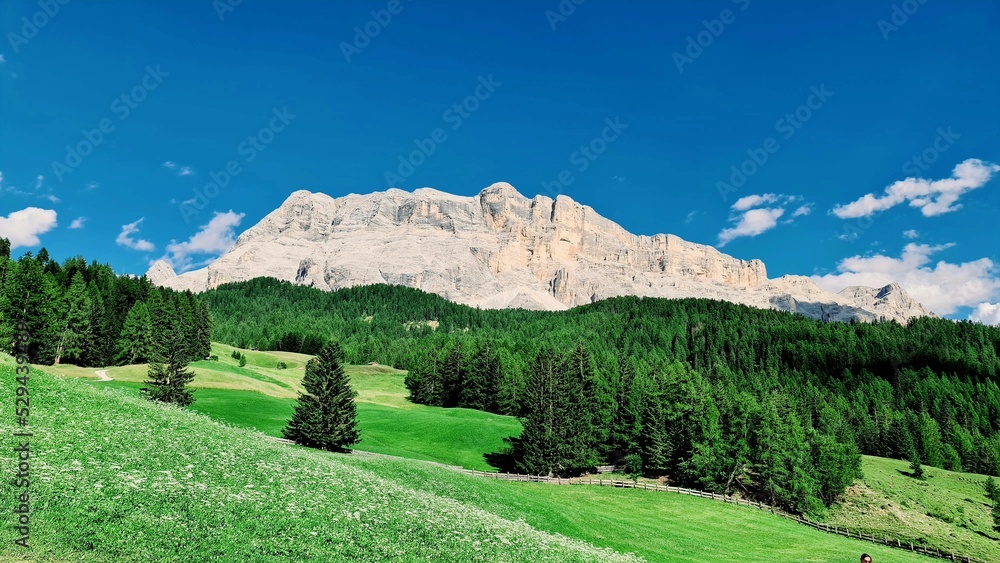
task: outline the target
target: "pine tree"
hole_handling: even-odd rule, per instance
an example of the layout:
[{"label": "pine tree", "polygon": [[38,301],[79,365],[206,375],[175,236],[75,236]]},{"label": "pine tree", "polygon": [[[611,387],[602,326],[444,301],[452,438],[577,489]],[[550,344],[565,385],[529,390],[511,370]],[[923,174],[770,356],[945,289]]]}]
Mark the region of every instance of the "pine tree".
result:
[{"label": "pine tree", "polygon": [[459,405],[461,407],[493,412],[497,409],[497,395],[498,385],[503,376],[498,356],[490,344],[486,342],[477,352],[464,382],[461,387]]},{"label": "pine tree", "polygon": [[455,407],[459,405],[460,395],[467,373],[461,343],[457,343],[451,350],[445,358],[443,363],[439,371],[443,389],[443,407]]},{"label": "pine tree", "polygon": [[116,361],[120,364],[133,364],[146,362],[154,358],[154,345],[151,321],[147,307],[145,303],[139,302],[132,307],[127,316],[117,346],[117,354]]},{"label": "pine tree", "polygon": [[611,458],[615,460],[621,459],[627,454],[638,451],[638,444],[641,433],[641,417],[640,400],[637,389],[635,368],[626,356],[621,355],[617,358],[618,376],[615,388],[615,403],[609,436]]},{"label": "pine tree", "polygon": [[632,453],[624,457],[625,469],[628,475],[633,481],[635,483],[637,483],[639,477],[643,475],[642,457],[640,455]]},{"label": "pine tree", "polygon": [[0,348],[7,353],[13,352],[13,340],[15,328],[22,320],[29,326],[30,342],[28,354],[31,363],[51,364],[55,354],[55,335],[58,329],[58,323],[55,306],[58,301],[58,292],[52,277],[45,275],[39,263],[28,252],[17,261],[8,263],[9,269],[2,292],[3,297],[0,301]]},{"label": "pine tree", "polygon": [[561,422],[560,401],[561,359],[552,349],[543,349],[537,354],[524,394],[524,414],[521,418],[523,429],[521,435],[511,441],[518,469],[532,475],[552,475],[564,469],[560,459],[558,427]]},{"label": "pine tree", "polygon": [[174,293],[173,296],[175,303],[178,336],[183,342],[188,357],[186,359],[190,361],[204,359],[204,356],[197,356],[200,348],[197,337],[197,327],[195,319],[195,312],[191,299],[194,296],[188,291],[181,293]]},{"label": "pine tree", "polygon": [[86,285],[82,275],[78,272],[74,276],[65,297],[62,301],[63,312],[60,319],[54,361],[57,366],[64,359],[79,360],[91,335],[91,325],[92,303],[88,295]]},{"label": "pine tree", "polygon": [[444,393],[437,356],[433,353],[428,357],[408,371],[403,383],[410,392],[410,400],[415,403],[431,406],[444,406]]},{"label": "pine tree", "polygon": [[910,463],[911,476],[922,481],[924,478],[924,471],[922,465],[922,461],[919,455],[914,448],[909,457]]},{"label": "pine tree", "polygon": [[299,444],[324,450],[344,452],[360,441],[354,398],[355,394],[349,385],[349,381],[338,358],[343,358],[343,353],[337,343],[329,342],[316,357],[307,363],[303,384],[306,393],[300,395],[292,418],[283,432],[285,437]]},{"label": "pine tree", "polygon": [[117,344],[118,331],[114,330],[111,317],[105,305],[105,301],[100,289],[96,283],[92,282],[88,284],[88,295],[92,304],[90,320],[90,336],[86,344],[84,353],[81,359],[81,365],[88,366],[106,366],[114,363]]},{"label": "pine tree", "polygon": [[149,293],[149,298],[147,302],[147,306],[150,317],[152,348],[152,359],[163,362],[168,355],[170,349],[176,345],[175,340],[183,336],[178,330],[177,314],[170,291],[159,288],[152,288]]},{"label": "pine tree", "polygon": [[1000,488],[992,477],[987,477],[983,484],[985,493],[987,498],[992,504],[991,513],[993,520],[993,526],[994,530],[1000,532]]},{"label": "pine tree", "polygon": [[211,353],[211,342],[213,323],[211,314],[206,300],[202,299],[197,301],[197,307],[198,313],[196,319],[196,340],[198,348],[197,357],[202,358],[208,357]]},{"label": "pine tree", "polygon": [[993,527],[995,531],[1000,532],[1000,499],[994,501],[991,513],[994,523]]},{"label": "pine tree", "polygon": [[11,243],[8,239],[0,237],[0,300],[2,297],[4,284],[9,267],[11,247]]},{"label": "pine tree", "polygon": [[140,390],[151,400],[186,407],[194,402],[193,393],[186,385],[193,380],[195,373],[187,368],[183,348],[179,344],[170,348],[166,353],[166,364],[156,361],[149,364],[146,385]]},{"label": "pine tree", "polygon": [[601,438],[601,405],[596,396],[596,375],[591,355],[583,344],[579,344],[567,358],[561,370],[561,393],[563,397],[560,414],[563,418],[561,429],[561,439],[564,452],[561,462],[569,471],[574,472],[594,467],[598,464],[597,446]]}]

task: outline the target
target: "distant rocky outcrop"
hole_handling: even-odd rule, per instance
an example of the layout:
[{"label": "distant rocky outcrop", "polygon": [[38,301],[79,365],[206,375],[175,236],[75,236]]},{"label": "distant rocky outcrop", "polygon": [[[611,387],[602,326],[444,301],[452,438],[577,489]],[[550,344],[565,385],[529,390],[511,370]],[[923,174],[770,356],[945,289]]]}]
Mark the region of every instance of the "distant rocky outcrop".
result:
[{"label": "distant rocky outcrop", "polygon": [[164,262],[155,263],[146,275],[154,284],[199,292],[229,282],[267,276],[328,290],[374,283],[399,284],[435,293],[455,302],[487,308],[563,309],[615,296],[630,295],[673,298],[698,297],[792,311],[823,320],[905,320],[929,313],[895,284],[880,288],[853,287],[836,294],[823,290],[808,278],[791,275],[769,281],[761,260],[741,260],[724,254],[710,246],[691,243],[672,235],[637,236],[566,196],[526,198],[507,183],[496,183],[473,197],[456,196],[428,188],[408,192],[396,189],[364,195],[352,194],[338,198],[306,191],[295,191],[282,205],[240,236],[233,248],[207,268],[178,275]]}]

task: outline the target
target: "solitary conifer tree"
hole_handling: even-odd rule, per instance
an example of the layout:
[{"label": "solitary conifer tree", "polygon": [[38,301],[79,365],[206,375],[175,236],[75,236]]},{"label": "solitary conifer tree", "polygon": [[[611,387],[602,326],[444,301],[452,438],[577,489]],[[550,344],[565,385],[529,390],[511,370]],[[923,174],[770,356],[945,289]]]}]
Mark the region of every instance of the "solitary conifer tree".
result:
[{"label": "solitary conifer tree", "polygon": [[353,391],[341,364],[343,354],[338,344],[332,341],[322,348],[318,356],[307,363],[303,383],[307,394],[300,394],[293,416],[283,432],[284,437],[302,445],[329,451],[347,452],[352,445],[360,441]]},{"label": "solitary conifer tree", "polygon": [[141,391],[151,400],[173,404],[183,407],[188,406],[194,402],[193,391],[186,386],[194,379],[194,372],[187,369],[187,364],[183,359],[184,355],[183,350],[173,345],[167,353],[166,365],[160,361],[151,362],[148,369],[148,379]]}]

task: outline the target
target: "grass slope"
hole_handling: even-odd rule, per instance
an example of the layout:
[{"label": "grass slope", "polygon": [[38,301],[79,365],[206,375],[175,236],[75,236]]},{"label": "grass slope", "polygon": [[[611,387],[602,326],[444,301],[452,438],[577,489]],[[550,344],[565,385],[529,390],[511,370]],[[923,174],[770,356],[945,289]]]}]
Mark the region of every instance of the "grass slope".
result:
[{"label": "grass slope", "polygon": [[[900,473],[909,471],[905,462],[865,456],[862,463],[866,478],[850,489],[843,505],[831,509],[830,524],[903,539],[1000,562],[1000,547],[995,539],[985,497],[977,482],[984,477],[929,468],[930,479],[920,483]],[[346,366],[357,394],[358,410],[363,439],[356,449],[491,471],[481,455],[498,450],[503,445],[502,437],[519,434],[520,426],[516,419],[463,409],[443,409],[410,403],[403,383],[404,373],[385,366]],[[278,352],[246,352],[249,364],[241,369],[231,357],[232,347],[215,344],[212,351],[220,357],[219,362],[199,362],[194,385],[199,386],[193,410],[232,425],[255,429],[277,437],[292,414],[294,400],[288,396],[288,386],[298,390],[307,356]],[[145,376],[145,365],[109,369],[113,382],[91,381],[96,386],[126,387],[136,394]],[[94,378],[93,370],[60,365],[56,370],[66,376]],[[286,361],[291,369],[274,370],[277,361]],[[261,376],[271,377],[282,385],[262,383]]]},{"label": "grass slope", "polygon": [[[334,561],[626,561],[630,558],[591,545],[611,546],[656,561],[827,562],[854,561],[862,549],[870,552],[879,563],[910,563],[924,559],[818,532],[758,511],[678,495],[597,488],[497,482],[463,475],[419,462],[342,456],[271,443],[252,431],[221,425],[200,414],[149,403],[131,394],[34,372],[31,380],[33,437],[31,550],[23,551],[13,544],[13,527],[0,525],[0,560],[75,561],[280,561],[312,559]],[[12,369],[0,367],[0,396],[12,396]],[[5,414],[0,425],[6,452],[13,448],[11,417]],[[0,481],[0,499],[15,498],[10,480]]]},{"label": "grass slope", "polygon": [[[407,400],[408,393],[403,382],[405,373],[389,366],[344,366],[357,395],[358,415],[363,441],[355,447],[360,450],[462,466],[470,469],[491,470],[491,466],[484,461],[483,454],[500,450],[504,437],[520,434],[521,426],[516,419],[468,409],[448,409],[414,404]],[[196,361],[191,366],[196,374],[192,386],[197,389],[192,409],[235,426],[253,428],[278,438],[292,414],[308,356],[293,353],[243,351],[249,361],[243,368],[231,357],[232,347],[213,343],[213,353],[219,356],[219,361]],[[146,377],[147,365],[107,368],[112,382],[97,381],[93,370],[74,366],[43,367],[60,375],[89,379],[95,386],[118,387],[137,393]],[[289,369],[279,370],[274,367],[278,361],[287,362]]]},{"label": "grass slope", "polygon": [[847,526],[870,533],[898,538],[905,541],[956,551],[988,561],[1000,561],[1000,535],[993,530],[990,509],[982,484],[987,476],[964,473],[957,473],[935,468],[924,467],[925,480],[921,481],[910,477],[909,463],[903,461],[865,456],[863,460],[864,478],[849,489],[843,504],[832,511],[830,522],[842,527]]},{"label": "grass slope", "polygon": [[[314,559],[331,561],[444,560],[479,561],[626,561],[630,559],[562,536],[537,531],[524,523],[506,519],[469,505],[413,488],[351,463],[351,458],[270,443],[254,432],[220,425],[201,415],[151,403],[133,396],[35,372],[31,380],[33,437],[31,550],[26,552],[13,544],[13,526],[0,527],[0,559],[96,561],[281,561]],[[0,395],[12,397],[13,370],[0,367]],[[4,451],[13,451],[11,416],[3,416]],[[9,479],[0,482],[0,496],[8,506],[16,493]]]}]

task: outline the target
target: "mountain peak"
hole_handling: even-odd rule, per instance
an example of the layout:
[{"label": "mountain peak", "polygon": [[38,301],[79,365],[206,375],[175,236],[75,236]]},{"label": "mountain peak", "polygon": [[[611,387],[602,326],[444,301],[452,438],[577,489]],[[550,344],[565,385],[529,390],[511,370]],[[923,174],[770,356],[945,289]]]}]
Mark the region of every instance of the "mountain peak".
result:
[{"label": "mountain peak", "polygon": [[166,282],[176,277],[176,272],[169,263],[163,260],[158,260],[152,264],[146,275],[147,279],[154,285],[162,285]]},{"label": "mountain peak", "polygon": [[769,281],[763,262],[733,258],[710,246],[695,244],[665,233],[651,236],[635,235],[567,196],[526,198],[507,182],[497,182],[481,190],[477,197],[458,196],[427,187],[408,192],[398,189],[336,198],[303,190],[293,192],[282,206],[240,235],[234,247],[206,269],[175,275],[169,264],[155,264],[148,275],[156,284],[201,291],[224,283],[268,276],[326,290],[377,283],[405,285],[434,293],[456,302],[490,308],[564,309],[611,297],[628,295],[675,298],[700,297],[794,311],[826,320],[894,318],[901,321],[926,312],[897,286],[858,289],[834,294],[821,289],[809,278],[793,275]]},{"label": "mountain peak", "polygon": [[525,197],[517,191],[515,187],[506,182],[497,182],[481,190],[480,195],[494,195],[503,197],[525,199]]}]

